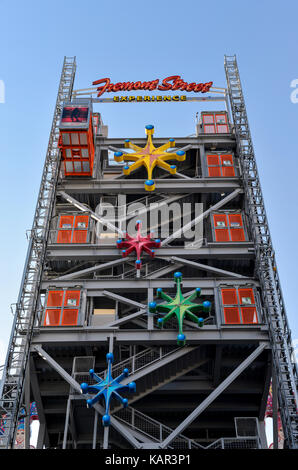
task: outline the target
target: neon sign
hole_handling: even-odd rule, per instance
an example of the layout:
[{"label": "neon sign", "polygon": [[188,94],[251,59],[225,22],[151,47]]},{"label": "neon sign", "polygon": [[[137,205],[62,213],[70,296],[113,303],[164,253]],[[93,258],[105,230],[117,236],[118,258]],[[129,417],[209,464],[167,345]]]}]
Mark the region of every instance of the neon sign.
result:
[{"label": "neon sign", "polygon": [[98,97],[107,92],[115,92],[124,91],[141,90],[154,91],[152,90],[167,91],[175,91],[198,92],[205,93],[209,91],[213,84],[213,82],[199,83],[193,82],[189,83],[184,81],[179,75],[176,75],[167,77],[159,84],[160,80],[158,79],[150,81],[146,81],[142,82],[141,81],[131,82],[120,82],[113,84],[109,78],[104,78],[93,82],[92,85],[102,85],[97,87]]}]

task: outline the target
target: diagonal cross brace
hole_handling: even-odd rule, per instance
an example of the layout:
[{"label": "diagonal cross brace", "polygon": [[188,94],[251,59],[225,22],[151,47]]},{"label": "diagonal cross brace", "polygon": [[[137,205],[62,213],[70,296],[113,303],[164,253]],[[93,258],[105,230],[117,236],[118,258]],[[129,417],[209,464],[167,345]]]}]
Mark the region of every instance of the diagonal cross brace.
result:
[{"label": "diagonal cross brace", "polygon": [[[47,362],[51,365],[56,372],[78,392],[81,393],[81,389],[80,384],[65,371],[49,354],[44,351],[40,345],[36,345],[33,349],[35,351]],[[126,427],[125,427],[120,423],[113,417],[111,416],[110,424],[126,439],[132,444],[134,448],[141,448],[141,444],[133,437]],[[92,406],[97,411],[102,415],[105,415],[105,409],[97,403]]]},{"label": "diagonal cross brace", "polygon": [[165,440],[161,443],[160,448],[165,448],[180,434],[220,395],[251,363],[260,355],[267,346],[267,343],[262,343],[226,378],[199,406],[195,408],[195,409]]},{"label": "diagonal cross brace", "polygon": [[176,257],[177,256],[173,256],[170,258],[174,261],[181,262],[184,264],[188,264],[190,266],[207,271],[219,274],[219,275],[239,278],[244,279],[250,279],[246,276],[240,275],[240,274],[229,271],[224,270],[214,267],[199,263],[182,258]]},{"label": "diagonal cross brace", "polygon": [[181,237],[184,231],[189,230],[192,226],[197,224],[205,218],[213,211],[218,209],[237,196],[243,190],[240,188],[238,188],[228,195],[222,199],[203,213],[179,229],[161,242],[161,246],[167,245],[169,242],[176,238]]}]

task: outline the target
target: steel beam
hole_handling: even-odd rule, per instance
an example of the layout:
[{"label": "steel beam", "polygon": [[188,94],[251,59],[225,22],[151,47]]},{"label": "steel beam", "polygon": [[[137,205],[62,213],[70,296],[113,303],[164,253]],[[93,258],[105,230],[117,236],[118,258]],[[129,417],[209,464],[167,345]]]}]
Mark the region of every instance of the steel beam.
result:
[{"label": "steel beam", "polygon": [[[163,193],[173,194],[182,193],[217,193],[228,192],[240,187],[239,178],[210,178],[190,179],[182,178],[160,178],[155,180],[157,186],[155,192],[156,194]],[[72,194],[107,194],[111,193],[136,194],[148,194],[144,188],[144,179],[124,179],[122,173],[118,177],[108,180],[95,180],[89,181],[79,180],[64,181],[59,186],[60,191],[67,191]],[[89,210],[84,205],[83,211]]]},{"label": "steel beam", "polygon": [[262,343],[222,382],[192,413],[161,443],[160,448],[167,448],[176,437],[180,434],[212,403],[243,371],[262,353],[267,346],[267,343]]},{"label": "steel beam", "polygon": [[[141,329],[122,330],[110,328],[86,327],[77,328],[71,327],[44,327],[39,329],[39,333],[34,336],[32,340],[32,345],[41,344],[51,346],[65,345],[66,344],[70,347],[76,345],[106,344],[108,336],[113,332],[115,341],[119,344],[129,345],[133,344],[138,345],[172,345],[176,343],[177,334],[176,330],[160,330],[158,329],[149,331]],[[262,341],[268,341],[268,330],[266,326],[258,325],[251,325],[229,326],[219,328],[213,325],[205,325],[204,328],[187,330],[187,344],[192,346],[202,344],[256,344]]]},{"label": "steel beam", "polygon": [[[79,384],[45,351],[43,349],[40,345],[35,345],[34,349],[45,361],[49,363],[54,370],[67,382],[71,385],[70,386],[78,392],[81,393],[81,388]],[[135,439],[127,429],[112,416],[111,417],[111,425],[126,439],[132,444],[134,448],[140,448],[141,446],[139,442]],[[102,415],[105,415],[105,409],[97,403],[92,407]]]},{"label": "steel beam", "polygon": [[[199,258],[212,259],[254,259],[255,254],[254,249],[254,244],[250,242],[236,242],[221,244],[216,242],[212,243],[208,242],[208,246],[203,246],[199,248],[191,248],[176,246],[156,249],[156,256],[167,259],[172,256],[181,256],[187,259]],[[70,260],[92,260],[93,262],[111,259],[119,259],[119,251],[115,248],[111,246],[87,245],[72,245],[66,246],[57,244],[48,246],[47,256],[49,260],[61,260],[65,259]]]},{"label": "steel beam", "polygon": [[[77,281],[77,285],[79,285],[83,288],[88,290],[88,296],[106,296],[134,306],[140,309],[148,308],[144,304],[138,303],[124,297],[114,294],[114,290],[120,291],[125,293],[132,292],[136,292],[136,289],[145,291],[149,288],[156,288],[160,287],[165,288],[169,288],[173,287],[173,281],[170,279],[152,279],[140,278],[132,280],[130,279],[90,279]],[[198,278],[183,278],[183,285],[185,288],[194,289],[197,287],[199,282],[202,290],[202,294],[207,295],[214,295],[215,280],[211,278],[202,278],[198,280]],[[59,287],[59,286],[72,288],[74,285],[74,281],[62,281],[53,280],[49,281],[44,281],[41,286],[42,290],[45,290],[54,286]],[[235,283],[235,279],[227,279],[226,277],[216,278],[216,286],[222,283],[233,286]],[[258,286],[258,282],[251,278],[237,279],[237,284],[242,285],[247,285],[247,283]],[[108,289],[113,289],[113,292],[106,290]]]}]

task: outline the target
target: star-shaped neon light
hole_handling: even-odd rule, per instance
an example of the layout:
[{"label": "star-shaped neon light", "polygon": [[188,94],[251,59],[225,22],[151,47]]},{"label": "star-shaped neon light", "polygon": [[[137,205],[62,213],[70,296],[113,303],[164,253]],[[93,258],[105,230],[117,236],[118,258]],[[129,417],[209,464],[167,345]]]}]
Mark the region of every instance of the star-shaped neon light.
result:
[{"label": "star-shaped neon light", "polygon": [[127,368],[125,368],[120,376],[115,379],[112,378],[111,370],[113,359],[113,354],[109,352],[106,356],[108,364],[108,368],[106,378],[102,379],[96,375],[93,369],[89,371],[91,378],[96,380],[97,384],[89,385],[86,383],[82,383],[81,386],[82,393],[87,394],[96,394],[92,399],[87,399],[87,407],[91,407],[103,397],[105,401],[105,414],[102,419],[103,426],[109,426],[110,422],[110,417],[109,412],[110,406],[110,402],[113,396],[119,401],[121,402],[124,408],[128,406],[128,400],[122,397],[118,392],[123,391],[136,392],[136,385],[133,381],[126,385],[122,385],[120,382],[130,374]]},{"label": "star-shaped neon light", "polygon": [[201,327],[204,325],[204,318],[198,318],[194,313],[201,311],[206,313],[211,311],[211,302],[205,300],[202,304],[192,303],[193,300],[201,295],[201,289],[197,288],[193,294],[186,298],[183,295],[181,291],[182,275],[179,271],[174,274],[174,280],[177,285],[177,290],[175,298],[172,298],[168,295],[160,288],[157,289],[157,296],[167,301],[166,303],[157,304],[156,302],[149,302],[149,311],[152,313],[158,312],[166,315],[162,318],[157,319],[159,328],[160,327],[173,316],[176,315],[179,329],[179,333],[177,337],[177,343],[179,347],[185,345],[186,337],[183,331],[183,321],[185,316],[190,320],[196,323]]},{"label": "star-shaped neon light", "polygon": [[136,237],[131,237],[127,232],[125,235],[125,239],[123,240],[121,239],[117,240],[117,247],[122,250],[122,257],[126,257],[130,255],[135,250],[137,258],[135,264],[136,269],[140,269],[142,265],[141,259],[141,255],[143,251],[144,251],[152,257],[156,254],[154,248],[159,248],[161,243],[160,239],[152,240],[152,232],[145,237],[141,237],[141,229],[142,225],[140,221],[137,221],[136,225],[137,231]]},{"label": "star-shaped neon light", "polygon": [[167,149],[175,147],[175,140],[170,138],[169,142],[157,148],[155,148],[152,142],[152,136],[154,132],[154,125],[147,125],[145,129],[147,136],[148,136],[146,146],[142,148],[132,143],[129,139],[125,140],[124,147],[132,149],[136,152],[132,153],[124,153],[120,151],[114,153],[114,158],[116,162],[135,162],[130,165],[125,165],[123,169],[124,175],[128,175],[143,165],[147,171],[147,179],[145,183],[145,189],[148,191],[155,191],[155,184],[152,178],[153,171],[156,166],[162,168],[171,174],[175,174],[177,170],[176,165],[170,165],[165,161],[170,160],[184,161],[186,157],[185,151],[179,150],[174,153],[165,152]]}]

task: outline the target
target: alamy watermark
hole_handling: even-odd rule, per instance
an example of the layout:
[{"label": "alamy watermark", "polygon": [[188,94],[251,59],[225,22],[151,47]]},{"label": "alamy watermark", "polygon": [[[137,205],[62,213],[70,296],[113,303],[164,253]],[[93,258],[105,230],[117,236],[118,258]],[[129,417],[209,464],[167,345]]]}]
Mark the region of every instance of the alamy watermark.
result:
[{"label": "alamy watermark", "polygon": [[290,87],[295,89],[292,91],[290,96],[291,102],[295,104],[298,103],[298,79],[293,79],[291,82]]},{"label": "alamy watermark", "polygon": [[127,195],[118,195],[118,204],[115,206],[108,202],[103,202],[97,206],[95,212],[104,223],[98,222],[96,228],[96,237],[98,241],[107,234],[114,235],[118,234],[120,238],[127,233],[133,237],[136,235],[136,225],[139,220],[142,225],[142,234],[144,235],[151,231],[153,239],[156,238],[166,241],[182,239],[185,247],[192,248],[199,248],[203,242],[203,204],[187,202],[183,203],[175,202],[168,203],[165,201],[157,203],[151,203],[147,205],[141,202],[137,202],[127,203]]}]

